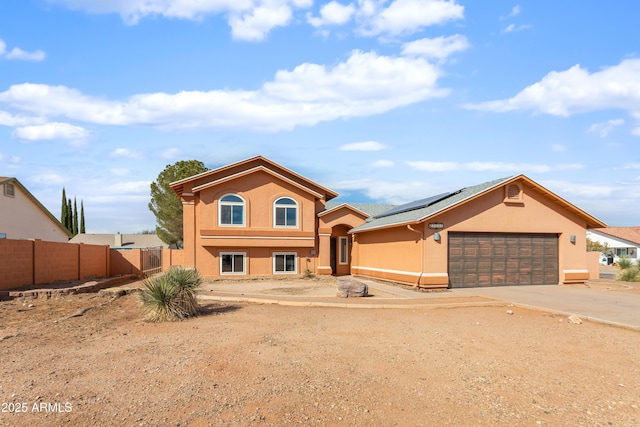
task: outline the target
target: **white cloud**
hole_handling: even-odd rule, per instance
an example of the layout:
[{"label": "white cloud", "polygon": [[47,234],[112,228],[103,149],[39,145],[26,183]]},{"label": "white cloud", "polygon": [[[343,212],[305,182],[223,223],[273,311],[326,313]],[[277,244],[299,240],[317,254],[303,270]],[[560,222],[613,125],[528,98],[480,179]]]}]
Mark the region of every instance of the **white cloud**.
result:
[{"label": "white cloud", "polygon": [[262,40],[273,28],[286,25],[291,21],[293,8],[308,8],[313,4],[313,0],[118,0],[110,1],[88,0],[51,0],[73,9],[77,9],[92,13],[99,13],[103,14],[118,13],[127,24],[134,25],[141,19],[151,16],[192,20],[200,20],[209,15],[222,15],[227,18],[234,38],[243,40],[256,41]]},{"label": "white cloud", "polygon": [[361,180],[343,181],[336,182],[331,184],[331,188],[340,191],[348,192],[349,191],[361,191],[374,200],[378,200],[392,204],[402,204],[417,199],[416,194],[435,194],[438,190],[435,186],[431,186],[424,181],[412,182],[403,181],[401,182],[394,182],[366,179]]},{"label": "white cloud", "polygon": [[129,169],[119,168],[112,168],[114,169],[110,169],[110,171],[113,175],[120,176],[126,176],[130,174],[130,170]]},{"label": "white cloud", "polygon": [[62,175],[55,173],[44,173],[40,174],[36,174],[29,177],[29,181],[33,183],[47,185],[47,186],[56,185],[60,185],[64,184],[69,181],[68,176]]},{"label": "white cloud", "polygon": [[14,115],[9,113],[5,111],[0,111],[0,125],[3,126],[15,127],[16,126],[24,126],[47,123],[43,118]]},{"label": "white cloud", "polygon": [[394,0],[385,8],[379,7],[385,3],[371,0],[359,0],[359,7],[358,15],[361,26],[360,30],[362,34],[372,36],[384,34],[392,35],[411,34],[421,30],[426,27],[454,20],[462,19],[464,15],[464,7],[456,4],[455,0]]},{"label": "white cloud", "polygon": [[609,67],[597,72],[591,73],[577,65],[565,71],[559,72],[553,71],[548,74],[539,82],[529,86],[513,97],[509,99],[466,105],[466,108],[486,111],[501,112],[521,110],[533,110],[534,112],[566,117],[577,113],[615,109],[627,110],[631,114],[640,111],[640,59],[628,59],[615,66]]},{"label": "white cloud", "polygon": [[111,157],[130,158],[134,159],[138,159],[142,157],[141,153],[135,150],[131,150],[127,148],[117,148],[111,152],[110,155]]},{"label": "white cloud", "polygon": [[529,24],[524,24],[520,25],[510,24],[502,30],[504,34],[505,33],[509,33],[526,30],[532,28]]},{"label": "white cloud", "polygon": [[86,129],[66,123],[54,122],[41,125],[35,125],[19,127],[13,132],[12,136],[19,139],[34,141],[42,140],[65,139],[82,139],[88,137],[89,133]]},{"label": "white cloud", "polygon": [[253,41],[260,41],[264,39],[269,31],[276,27],[287,26],[292,17],[292,9],[286,4],[272,4],[275,2],[271,2],[254,8],[248,11],[238,14],[233,14],[229,19],[229,24],[232,29],[232,35],[234,39]]},{"label": "white cloud", "polygon": [[309,12],[307,15],[307,20],[311,26],[317,27],[331,25],[343,25],[349,22],[355,12],[355,8],[353,4],[344,5],[336,1],[331,1],[320,8],[320,17],[313,17]]},{"label": "white cloud", "polygon": [[36,61],[40,61],[44,60],[46,55],[42,50],[38,50],[31,52],[25,51],[15,46],[14,48],[4,56],[8,59],[27,60]]},{"label": "white cloud", "polygon": [[552,151],[557,152],[564,152],[566,151],[566,147],[564,145],[558,144],[553,144],[551,148],[552,148]]},{"label": "white cloud", "polygon": [[552,166],[541,164],[526,164],[495,162],[469,162],[465,163],[451,162],[413,161],[407,161],[406,164],[412,168],[419,171],[430,172],[474,171],[479,172],[490,171],[510,173],[525,173],[529,172],[544,173],[554,170],[567,170],[580,169],[584,166],[577,164],[568,164]]},{"label": "white cloud", "polygon": [[44,60],[46,55],[43,51],[39,50],[32,52],[25,51],[18,47],[13,47],[8,53],[6,50],[7,47],[5,42],[0,38],[0,57],[3,57],[7,59],[18,60],[23,60],[40,61]]},{"label": "white cloud", "polygon": [[373,163],[372,162],[372,166],[378,168],[386,168],[395,166],[395,164],[393,161],[387,160],[379,160]]},{"label": "white cloud", "polygon": [[624,119],[613,119],[603,123],[598,123],[591,125],[587,132],[592,133],[596,133],[602,138],[608,136],[611,131],[616,127],[620,126],[624,124]]},{"label": "white cloud", "polygon": [[181,150],[177,148],[170,148],[165,150],[161,153],[161,157],[165,159],[173,159],[177,157],[181,152]]},{"label": "white cloud", "polygon": [[513,17],[518,15],[521,13],[521,9],[519,5],[515,5],[508,16],[509,17]]},{"label": "white cloud", "polygon": [[29,83],[14,85],[4,92],[0,92],[0,104],[5,104],[24,114],[50,118],[63,117],[67,120],[106,125],[147,125],[170,129],[181,128],[248,128],[267,131],[288,130],[301,125],[313,125],[319,122],[378,114],[403,106],[433,98],[447,95],[449,91],[436,87],[441,69],[422,58],[380,56],[375,53],[354,51],[347,60],[329,68],[323,65],[307,63],[298,66],[292,70],[279,70],[273,79],[255,91],[230,90],[186,91],[173,94],[163,93],[138,94],[123,101],[106,100],[86,95],[73,88]]},{"label": "white cloud", "polygon": [[587,184],[578,184],[576,183],[558,180],[549,180],[541,182],[541,184],[558,194],[569,195],[584,198],[599,198],[611,196],[614,192],[613,188],[608,186]]},{"label": "white cloud", "polygon": [[361,142],[346,144],[339,147],[339,150],[346,151],[377,151],[382,150],[387,147],[379,142],[373,141],[364,141],[366,142]]},{"label": "white cloud", "polygon": [[446,37],[425,38],[407,43],[403,45],[402,50],[403,55],[409,55],[422,56],[426,58],[443,59],[456,52],[468,49],[470,45],[466,37],[459,35],[454,35]]}]

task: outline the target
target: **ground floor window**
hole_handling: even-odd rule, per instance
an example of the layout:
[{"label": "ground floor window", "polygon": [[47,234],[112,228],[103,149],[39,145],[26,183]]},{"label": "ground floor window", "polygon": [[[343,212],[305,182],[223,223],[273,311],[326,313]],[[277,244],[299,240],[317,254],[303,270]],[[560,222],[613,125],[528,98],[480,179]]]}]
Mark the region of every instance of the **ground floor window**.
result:
[{"label": "ground floor window", "polygon": [[297,253],[274,253],[273,255],[274,273],[286,273],[293,274],[297,273]]},{"label": "ground floor window", "polygon": [[245,265],[246,253],[220,253],[220,274],[245,274]]},{"label": "ground floor window", "polygon": [[619,257],[628,257],[635,258],[636,256],[636,248],[615,248],[615,254]]},{"label": "ground floor window", "polygon": [[339,239],[339,264],[343,265],[348,264],[349,260],[348,243],[348,237],[344,236],[340,236]]}]

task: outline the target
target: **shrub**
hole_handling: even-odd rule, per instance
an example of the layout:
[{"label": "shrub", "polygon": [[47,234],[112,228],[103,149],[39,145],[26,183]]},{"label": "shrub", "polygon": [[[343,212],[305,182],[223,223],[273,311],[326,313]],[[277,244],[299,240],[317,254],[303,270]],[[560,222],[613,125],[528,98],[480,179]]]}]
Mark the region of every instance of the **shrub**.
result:
[{"label": "shrub", "polygon": [[622,270],[626,270],[632,267],[633,263],[632,262],[628,257],[621,257],[618,262],[618,267]]},{"label": "shrub", "polygon": [[622,270],[618,276],[618,280],[631,282],[632,281],[638,281],[639,272],[637,268],[630,268]]},{"label": "shrub", "polygon": [[140,296],[142,303],[145,319],[149,321],[169,321],[182,320],[197,315],[198,311],[197,298],[197,290],[203,281],[196,270],[189,270],[177,267],[162,275],[146,279],[144,283],[144,288]]}]

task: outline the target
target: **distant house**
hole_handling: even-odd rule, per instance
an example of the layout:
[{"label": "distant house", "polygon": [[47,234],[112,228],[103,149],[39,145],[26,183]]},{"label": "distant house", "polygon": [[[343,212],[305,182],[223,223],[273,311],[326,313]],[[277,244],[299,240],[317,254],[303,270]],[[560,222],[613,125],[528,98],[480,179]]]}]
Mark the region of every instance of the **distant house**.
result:
[{"label": "distant house", "polygon": [[174,182],[170,186],[181,198],[183,206],[184,244],[184,265],[196,267],[205,277],[220,277],[301,274],[307,271],[322,275],[354,275],[395,281],[425,288],[572,283],[584,282],[589,278],[585,233],[587,229],[605,227],[605,224],[523,175],[514,176],[443,193],[401,206],[377,205],[331,202],[338,194],[266,158],[259,156]]},{"label": "distant house", "polygon": [[638,254],[640,250],[640,226],[626,227],[615,227],[597,228],[591,230],[587,230],[587,238],[595,242],[608,245],[609,250],[602,254],[601,263],[606,264],[613,262],[618,262],[621,257],[625,257],[635,262],[640,258]]},{"label": "distant house", "polygon": [[80,243],[96,245],[108,245],[112,249],[123,249],[154,248],[159,247],[164,248],[168,248],[168,245],[163,242],[157,235],[153,234],[88,234],[82,233],[75,236],[69,241],[72,243]]},{"label": "distant house", "polygon": [[15,178],[7,177],[0,177],[0,238],[15,239],[39,239],[54,242],[67,242],[71,236],[70,232]]}]

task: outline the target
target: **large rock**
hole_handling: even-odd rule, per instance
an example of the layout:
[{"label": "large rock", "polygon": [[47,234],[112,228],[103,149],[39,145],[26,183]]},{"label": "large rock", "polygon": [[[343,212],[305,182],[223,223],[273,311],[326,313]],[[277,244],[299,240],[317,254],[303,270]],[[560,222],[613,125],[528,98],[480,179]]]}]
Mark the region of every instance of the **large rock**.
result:
[{"label": "large rock", "polygon": [[338,279],[337,288],[337,296],[342,298],[357,297],[364,297],[368,296],[368,286],[365,284],[352,279],[344,279],[340,278],[342,279]]}]

